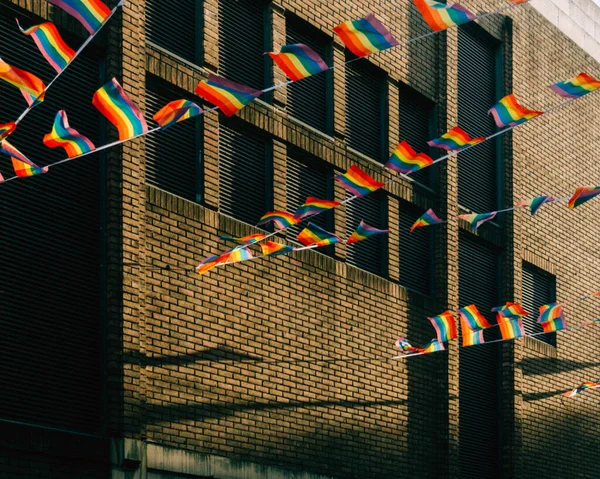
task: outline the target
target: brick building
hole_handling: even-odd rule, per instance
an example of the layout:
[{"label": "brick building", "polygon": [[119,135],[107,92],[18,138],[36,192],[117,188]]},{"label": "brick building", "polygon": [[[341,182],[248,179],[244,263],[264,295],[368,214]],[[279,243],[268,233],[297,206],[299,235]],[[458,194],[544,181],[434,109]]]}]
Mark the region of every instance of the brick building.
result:
[{"label": "brick building", "polygon": [[[564,204],[547,206],[533,218],[523,210],[500,216],[474,233],[456,214],[497,210],[538,194],[570,195],[577,186],[600,182],[597,118],[600,102],[595,93],[497,139],[319,218],[318,224],[345,237],[362,220],[391,232],[388,237],[219,268],[201,277],[189,271],[202,259],[228,247],[218,236],[251,234],[260,215],[272,209],[292,211],[309,195],[343,201],[348,195],[332,176],[356,163],[380,181],[392,177],[380,167],[399,140],[406,139],[418,150],[457,123],[474,136],[493,134],[496,128],[486,111],[501,97],[513,91],[528,108],[547,109],[561,102],[546,86],[584,71],[597,76],[600,9],[590,0],[539,1],[382,53],[267,95],[230,120],[212,112],[163,132],[65,165],[42,176],[0,186],[0,256],[4,274],[0,275],[0,477],[231,478],[343,478],[446,477],[453,478],[597,477],[600,416],[597,393],[589,392],[567,402],[556,394],[600,375],[600,331],[594,328],[459,350],[454,341],[445,352],[401,362],[390,361],[399,334],[421,344],[435,335],[426,317],[475,302],[483,312],[506,301],[519,301],[530,311],[549,301],[576,299],[598,288],[598,201],[569,212]],[[343,21],[373,12],[400,41],[430,31],[410,1],[216,0],[130,0],[21,125],[10,141],[43,166],[63,156],[40,143],[58,109],[66,109],[72,125],[100,145],[117,138],[91,105],[93,92],[114,75],[149,118],[169,100],[194,97],[194,86],[212,71],[258,89],[286,80],[263,53],[287,43],[308,43],[331,64],[351,58],[331,29]],[[17,32],[15,17],[28,27],[45,18],[56,23],[67,42],[79,46],[86,33],[76,21],[43,0],[0,0],[1,57],[48,80],[54,75],[30,39]],[[0,123],[16,118],[25,106],[15,89],[1,83]],[[566,312],[571,325],[598,317],[598,299],[571,304]],[[449,223],[408,234],[408,226],[430,206]],[[503,0],[464,0],[459,3],[478,13],[508,4]],[[539,330],[533,316],[525,321],[530,334]],[[293,244],[297,229],[279,238]],[[9,163],[0,159],[0,171],[8,173]]]}]

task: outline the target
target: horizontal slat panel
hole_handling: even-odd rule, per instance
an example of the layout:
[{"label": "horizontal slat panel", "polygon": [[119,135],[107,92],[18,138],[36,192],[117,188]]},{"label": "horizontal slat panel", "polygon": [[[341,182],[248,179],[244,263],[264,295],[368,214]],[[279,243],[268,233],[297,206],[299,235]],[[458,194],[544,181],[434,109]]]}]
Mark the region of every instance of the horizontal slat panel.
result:
[{"label": "horizontal slat panel", "polygon": [[432,263],[434,256],[434,239],[435,227],[416,229],[412,234],[409,229],[424,211],[407,203],[400,203],[399,226],[400,273],[400,284],[410,289],[425,294],[431,293]]},{"label": "horizontal slat panel", "polygon": [[[539,307],[545,304],[552,303],[555,299],[555,280],[553,276],[546,272],[534,266],[524,263],[522,271],[522,307],[531,314],[523,318],[523,322],[524,328],[527,334],[536,334],[542,332],[543,328],[537,322],[539,315]],[[556,333],[535,336],[537,339],[552,345],[556,345]]]},{"label": "horizontal slat panel", "polygon": [[146,0],[146,39],[186,60],[200,64],[201,60],[200,43],[202,32],[201,17],[202,11],[202,0],[172,0],[168,1],[162,0]]}]

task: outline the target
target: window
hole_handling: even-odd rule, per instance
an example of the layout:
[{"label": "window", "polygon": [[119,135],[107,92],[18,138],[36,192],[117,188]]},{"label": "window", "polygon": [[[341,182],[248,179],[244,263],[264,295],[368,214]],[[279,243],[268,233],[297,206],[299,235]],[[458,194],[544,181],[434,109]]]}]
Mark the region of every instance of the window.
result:
[{"label": "window", "polygon": [[[523,323],[526,334],[536,334],[542,332],[543,328],[537,322],[539,315],[539,307],[543,305],[556,301],[556,282],[554,276],[534,266],[527,263],[523,263],[522,272],[522,307],[531,314],[523,318]],[[535,338],[551,345],[556,346],[556,333],[550,333],[537,336]]]},{"label": "window", "polygon": [[198,64],[202,64],[202,32],[203,0],[180,0],[173,2],[162,0],[146,0],[146,40],[151,42],[188,61]]},{"label": "window", "polygon": [[[387,157],[387,74],[364,59],[346,65],[346,141],[348,146],[378,161],[385,162]],[[355,57],[348,56],[348,60]]]},{"label": "window", "polygon": [[[150,135],[146,137],[146,179],[147,183],[189,200],[198,202],[202,200],[201,186],[202,182],[201,150],[202,136],[202,115],[198,117],[181,122],[156,135]],[[146,113],[148,123],[153,124],[152,116],[169,102],[183,98],[195,101],[190,95],[168,83],[153,76],[147,76]]]},{"label": "window", "polygon": [[[475,24],[459,26],[458,83],[458,124],[472,136],[487,136],[495,132],[496,128],[492,116],[486,113],[499,100],[500,44]],[[459,205],[479,213],[495,210],[500,202],[499,194],[501,181],[500,164],[496,149],[496,140],[491,140],[477,146],[471,150],[458,155],[458,163]]]},{"label": "window", "polygon": [[414,230],[411,234],[410,228],[425,211],[407,202],[402,202],[400,206],[399,223],[399,245],[400,267],[400,284],[409,289],[425,294],[430,294],[433,274],[434,242],[435,227],[428,227]]},{"label": "window", "polygon": [[263,132],[240,121],[230,120],[222,120],[220,125],[219,142],[220,211],[241,221],[254,225],[272,206],[272,150],[271,143]]},{"label": "window", "polygon": [[[387,229],[387,198],[384,191],[380,190],[367,196],[354,200],[347,204],[346,215],[346,226],[347,236],[351,235],[362,220],[370,226],[380,229]],[[347,263],[383,277],[387,276],[388,256],[387,246],[388,242],[388,234],[374,236],[360,242],[347,246]]]},{"label": "window", "polygon": [[[287,99],[289,114],[301,121],[327,134],[331,134],[333,115],[332,93],[333,87],[333,76],[331,70],[315,75],[289,85]],[[286,19],[286,44],[302,43],[313,49],[329,66],[332,62],[332,39],[316,28],[290,14]]]}]

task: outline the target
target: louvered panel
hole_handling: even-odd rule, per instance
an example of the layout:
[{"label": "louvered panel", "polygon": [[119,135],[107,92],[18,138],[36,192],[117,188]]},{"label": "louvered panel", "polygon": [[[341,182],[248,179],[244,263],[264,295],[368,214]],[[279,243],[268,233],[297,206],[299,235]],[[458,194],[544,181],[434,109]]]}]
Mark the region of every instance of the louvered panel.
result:
[{"label": "louvered panel", "polygon": [[271,207],[272,174],[270,164],[270,147],[267,139],[260,131],[239,125],[221,123],[219,135],[220,210],[223,213],[250,224],[256,224],[259,220]]},{"label": "louvered panel", "polygon": [[[499,343],[461,348],[459,356],[459,417],[460,439],[460,479],[496,477],[500,467],[499,433],[501,420],[500,413],[500,382]],[[499,303],[499,254],[488,246],[462,234],[459,241],[459,302],[462,307],[474,303],[480,312],[491,322],[495,319],[490,310]],[[485,334],[486,341],[498,338],[497,334],[489,334],[487,330]]]},{"label": "louvered panel", "polygon": [[[529,264],[524,263],[522,271],[522,307],[531,314],[523,318],[523,323],[526,334],[536,334],[542,332],[543,328],[537,322],[539,315],[539,307],[545,304],[555,301],[555,277],[546,272]],[[536,339],[552,345],[556,345],[556,334],[552,333],[536,336]]]},{"label": "louvered panel", "polygon": [[[287,101],[289,114],[301,121],[319,130],[329,134],[332,126],[332,100],[333,76],[330,70],[304,79],[288,86]],[[329,65],[331,65],[331,38],[324,35],[316,28],[296,17],[289,15],[286,22],[286,44],[302,43],[310,47]]]},{"label": "louvered panel", "polygon": [[219,0],[219,71],[220,75],[237,82],[258,89],[264,89],[267,85],[267,69],[269,58],[264,52],[269,51],[268,38],[270,26],[267,17],[268,8],[263,0]]},{"label": "louvered panel", "polygon": [[399,224],[400,275],[400,284],[409,289],[425,294],[431,293],[432,274],[434,251],[434,236],[435,226],[418,229],[410,234],[410,228],[418,218],[422,215],[424,211],[408,203],[401,203],[400,207]]},{"label": "louvered panel", "polygon": [[384,72],[370,64],[365,59],[346,65],[346,143],[352,148],[378,161],[386,161],[387,149],[385,139],[387,138],[386,85]]},{"label": "louvered panel", "polygon": [[161,47],[186,60],[199,64],[201,63],[202,19],[202,12],[203,4],[202,0],[146,0],[146,36],[147,40]]},{"label": "louvered panel", "polygon": [[[347,263],[380,276],[386,276],[388,260],[387,253],[388,235],[378,235],[357,243],[347,246]],[[364,197],[349,202],[346,211],[346,228],[347,236],[350,236],[362,220],[371,226],[381,229],[387,229],[387,197],[379,191]]]},{"label": "louvered panel", "polygon": [[[200,157],[201,153],[199,142],[201,137],[202,115],[179,123],[158,134],[146,136],[146,179],[147,183],[192,201],[201,201],[200,175],[201,169]],[[146,106],[146,117],[149,124],[154,124],[152,116],[170,101],[182,99],[196,100],[168,83],[160,80],[150,75],[147,79]]]},{"label": "louvered panel", "polygon": [[[0,257],[2,261],[0,316],[0,376],[3,380],[0,395],[0,418],[88,432],[99,432],[101,428],[102,355],[101,212],[103,205],[100,180],[103,167],[102,156],[96,154],[52,169],[45,175],[13,181],[0,186]],[[45,102],[33,110],[20,125],[9,141],[34,162],[45,165],[66,157],[64,149],[49,149],[43,146],[42,137],[51,130],[55,114],[60,109],[66,110],[71,127],[90,138],[97,145],[101,144],[100,119],[90,100],[100,84],[100,60],[93,58],[93,45],[69,67],[48,93]],[[42,20],[16,9],[0,7],[0,31],[5,32],[0,38],[0,46],[4,61],[40,76],[47,84],[55,75],[30,38],[20,34],[13,19],[18,16],[24,26],[39,24]],[[17,88],[0,81],[2,106],[0,122],[15,120],[27,106]],[[3,156],[0,160],[0,170],[6,177],[13,176],[11,161]],[[61,30],[62,37],[76,49],[83,41]]]},{"label": "louvered panel", "polygon": [[[497,101],[497,80],[498,70],[497,55],[500,44],[477,25],[466,25],[459,28],[458,83],[458,124],[472,136],[487,136],[497,131],[492,116],[486,113]],[[497,208],[498,200],[498,162],[496,152],[496,140],[491,140],[459,155],[458,165],[459,169],[459,204],[475,212],[487,212]]]}]

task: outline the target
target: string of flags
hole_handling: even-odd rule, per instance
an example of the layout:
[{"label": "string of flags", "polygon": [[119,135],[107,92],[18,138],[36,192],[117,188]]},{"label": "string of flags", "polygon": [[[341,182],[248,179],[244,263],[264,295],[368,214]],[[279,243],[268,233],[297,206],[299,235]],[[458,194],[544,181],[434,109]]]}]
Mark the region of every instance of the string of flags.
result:
[{"label": "string of flags", "polygon": [[600,378],[595,381],[585,381],[579,386],[573,389],[562,394],[564,396],[570,398],[574,397],[589,389],[594,389],[600,387]]}]

